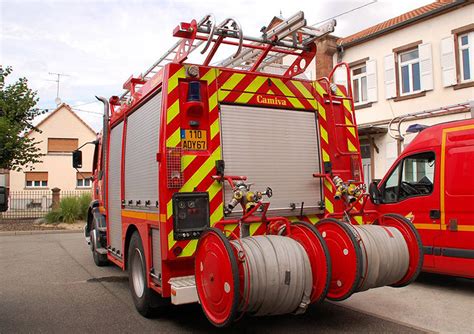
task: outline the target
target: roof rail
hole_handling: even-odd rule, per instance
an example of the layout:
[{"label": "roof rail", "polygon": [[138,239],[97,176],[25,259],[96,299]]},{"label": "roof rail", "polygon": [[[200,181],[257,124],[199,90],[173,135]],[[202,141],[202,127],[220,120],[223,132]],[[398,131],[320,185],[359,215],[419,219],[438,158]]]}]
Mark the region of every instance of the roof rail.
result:
[{"label": "roof rail", "polygon": [[[220,45],[224,44],[236,46],[236,50],[234,54],[216,64],[217,67],[236,68],[249,71],[260,71],[267,67],[279,67],[286,70],[284,75],[291,77],[302,74],[316,54],[315,40],[333,32],[336,24],[336,20],[331,20],[320,27],[316,28],[308,26],[303,12],[299,10],[296,14],[263,32],[261,37],[252,37],[244,35],[240,24],[235,18],[227,18],[217,25],[214,16],[210,14],[206,15],[198,23],[195,19],[188,23],[182,22],[173,30],[173,36],[181,38],[169,49],[151,66],[140,75],[140,80],[147,81],[157,74],[168,62],[181,63],[187,59],[189,55],[205,43],[201,51],[201,54],[208,53],[202,65],[208,66]],[[281,65],[281,59],[287,55],[297,56],[290,66]],[[122,101],[127,99],[130,95],[130,90],[126,88],[125,92],[119,97]]]}]

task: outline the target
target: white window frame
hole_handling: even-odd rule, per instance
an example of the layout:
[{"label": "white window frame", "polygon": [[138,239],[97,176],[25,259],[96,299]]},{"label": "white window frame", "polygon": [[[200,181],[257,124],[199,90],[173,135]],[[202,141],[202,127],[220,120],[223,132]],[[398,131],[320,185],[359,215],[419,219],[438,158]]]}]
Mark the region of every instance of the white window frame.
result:
[{"label": "white window frame", "polygon": [[[459,73],[460,79],[460,83],[470,82],[474,80],[474,32],[468,32],[458,35],[457,41],[458,45]],[[469,53],[470,78],[471,79],[464,79],[464,66],[462,54],[463,50],[467,49]],[[468,45],[462,45],[461,38],[466,36],[468,39]]]},{"label": "white window frame", "polygon": [[[420,58],[419,52],[418,48],[414,48],[409,50],[404,51],[397,54],[398,59],[398,63],[399,85],[399,96],[405,96],[410,95],[418,93],[422,91],[421,77]],[[420,71],[420,89],[416,90],[413,90],[413,83],[414,79],[412,69],[413,64],[417,63]],[[403,88],[402,67],[408,66],[409,84],[409,89],[410,88],[408,92],[403,92]],[[401,57],[405,54],[415,51],[416,49],[418,52],[418,58],[402,62]]]},{"label": "white window frame", "polygon": [[[79,188],[91,188],[92,186],[92,180],[88,178],[85,179],[83,178],[76,180],[76,187]],[[86,180],[87,181],[89,181],[89,185],[85,185]],[[79,184],[82,183],[82,185]]]},{"label": "white window frame", "polygon": [[[365,104],[369,102],[368,93],[368,88],[367,67],[365,62],[362,64],[358,65],[351,68],[351,72],[352,76],[351,81],[353,95],[354,101],[354,105],[360,105]],[[366,92],[365,90],[365,95],[366,99],[364,101],[362,98],[362,78],[365,77],[366,85],[365,83]],[[365,71],[362,73],[355,75],[353,74],[355,70],[364,68],[365,66]],[[355,91],[354,82],[356,79],[358,82],[358,88],[357,92]],[[356,102],[355,101],[355,97],[358,96],[360,101]]]},{"label": "white window frame", "polygon": [[[39,181],[25,181],[25,188],[47,188],[48,186],[48,180],[43,180]],[[28,182],[31,182],[31,185],[28,185]],[[39,183],[37,186],[36,182],[40,182]]]}]

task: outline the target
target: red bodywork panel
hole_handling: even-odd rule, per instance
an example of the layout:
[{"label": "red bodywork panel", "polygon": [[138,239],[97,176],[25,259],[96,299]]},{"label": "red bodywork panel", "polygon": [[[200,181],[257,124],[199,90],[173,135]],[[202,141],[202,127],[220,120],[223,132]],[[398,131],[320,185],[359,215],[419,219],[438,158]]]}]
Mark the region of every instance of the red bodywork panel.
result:
[{"label": "red bodywork panel", "polygon": [[435,158],[433,188],[432,193],[412,196],[396,202],[376,205],[368,204],[368,208],[376,210],[380,213],[398,213],[411,219],[417,228],[422,239],[425,253],[424,271],[474,278],[474,126],[474,119],[461,121],[449,122],[433,126],[424,130],[415,137],[402,153],[379,184],[379,189],[383,190],[385,184],[392,173],[403,161],[412,155],[427,152],[434,152]]}]

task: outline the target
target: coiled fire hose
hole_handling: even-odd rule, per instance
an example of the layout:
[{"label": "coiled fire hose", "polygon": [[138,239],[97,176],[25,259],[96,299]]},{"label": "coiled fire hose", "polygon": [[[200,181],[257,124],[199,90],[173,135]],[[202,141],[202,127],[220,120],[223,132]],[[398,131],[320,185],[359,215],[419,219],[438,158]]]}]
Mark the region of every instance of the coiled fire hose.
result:
[{"label": "coiled fire hose", "polygon": [[239,311],[248,312],[258,316],[284,314],[294,312],[304,312],[310,302],[310,297],[312,289],[312,272],[308,256],[302,246],[296,241],[287,237],[271,235],[248,237],[230,242],[238,252],[238,258],[242,261],[247,261],[243,264],[244,272],[244,296],[239,306]]},{"label": "coiled fire hose", "polygon": [[360,239],[363,263],[362,275],[362,279],[357,291],[363,291],[374,288],[392,284],[402,279],[407,272],[409,264],[409,253],[407,245],[403,236],[399,230],[393,227],[389,227],[370,225],[361,225],[354,228]]}]

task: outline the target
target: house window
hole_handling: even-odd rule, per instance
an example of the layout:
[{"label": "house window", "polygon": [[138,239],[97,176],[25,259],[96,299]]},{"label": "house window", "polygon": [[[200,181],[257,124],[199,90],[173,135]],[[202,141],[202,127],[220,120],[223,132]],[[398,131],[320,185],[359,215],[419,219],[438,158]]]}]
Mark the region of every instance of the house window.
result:
[{"label": "house window", "polygon": [[474,43],[473,38],[473,33],[460,35],[459,34],[458,39],[459,59],[460,69],[460,74],[461,82],[465,82],[470,81],[474,79],[474,65],[472,61],[473,57],[473,47]]},{"label": "house window", "polygon": [[90,172],[80,172],[82,173],[77,173],[76,187],[81,188],[90,188],[92,185],[92,179],[91,181],[92,173]]},{"label": "house window", "polygon": [[77,149],[78,147],[78,139],[76,138],[48,138],[48,153],[69,153]]},{"label": "house window", "polygon": [[407,51],[398,54],[399,72],[399,82],[400,86],[399,88],[402,95],[412,94],[421,91],[420,66],[419,56],[419,52],[418,48]]},{"label": "house window", "polygon": [[48,185],[48,172],[26,172],[25,175],[25,186],[28,188],[46,188]]},{"label": "house window", "polygon": [[352,69],[352,77],[353,93],[354,103],[359,104],[368,101],[367,86],[367,69],[365,63],[364,65],[356,67]]}]

